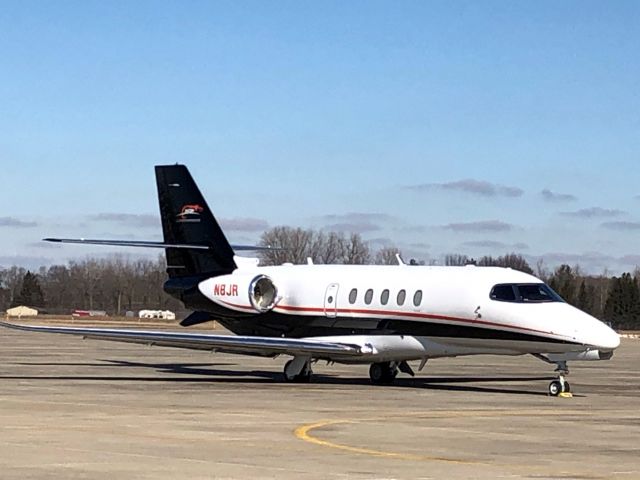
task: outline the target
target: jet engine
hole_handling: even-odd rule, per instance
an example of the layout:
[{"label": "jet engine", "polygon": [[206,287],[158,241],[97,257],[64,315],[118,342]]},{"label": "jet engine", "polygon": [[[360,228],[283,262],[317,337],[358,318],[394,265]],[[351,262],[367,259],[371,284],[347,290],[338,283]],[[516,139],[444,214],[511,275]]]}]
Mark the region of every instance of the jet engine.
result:
[{"label": "jet engine", "polygon": [[239,273],[214,277],[201,282],[198,287],[202,294],[217,304],[231,310],[256,313],[263,313],[273,309],[279,300],[277,288],[271,278],[264,274],[246,273]]}]

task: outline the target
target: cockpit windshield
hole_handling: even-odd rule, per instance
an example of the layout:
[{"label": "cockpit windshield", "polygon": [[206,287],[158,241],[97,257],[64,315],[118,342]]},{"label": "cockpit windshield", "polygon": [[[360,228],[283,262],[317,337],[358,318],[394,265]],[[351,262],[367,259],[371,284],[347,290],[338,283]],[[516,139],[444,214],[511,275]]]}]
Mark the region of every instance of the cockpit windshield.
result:
[{"label": "cockpit windshield", "polygon": [[491,300],[519,303],[534,303],[557,302],[565,302],[560,296],[544,283],[533,283],[531,284],[500,284],[493,287],[490,294]]}]

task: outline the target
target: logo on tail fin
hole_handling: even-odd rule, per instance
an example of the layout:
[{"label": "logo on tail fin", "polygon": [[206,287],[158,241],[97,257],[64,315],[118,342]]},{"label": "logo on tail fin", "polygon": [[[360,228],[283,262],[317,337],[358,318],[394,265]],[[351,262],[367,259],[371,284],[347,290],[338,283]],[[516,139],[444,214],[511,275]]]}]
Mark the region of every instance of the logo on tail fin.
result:
[{"label": "logo on tail fin", "polygon": [[204,211],[203,207],[197,204],[187,204],[182,207],[180,212],[181,213],[177,214],[178,222],[200,222],[200,214]]}]

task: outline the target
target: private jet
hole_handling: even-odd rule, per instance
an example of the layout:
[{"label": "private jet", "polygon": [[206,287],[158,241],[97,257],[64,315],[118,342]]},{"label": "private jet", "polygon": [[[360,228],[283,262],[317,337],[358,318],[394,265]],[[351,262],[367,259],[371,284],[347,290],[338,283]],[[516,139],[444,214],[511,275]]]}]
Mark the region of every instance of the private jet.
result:
[{"label": "private jet", "polygon": [[236,335],[216,335],[207,333],[41,326],[1,323],[5,327],[34,332],[75,335],[87,338],[159,346],[269,357],[287,356],[283,377],[286,382],[309,382],[314,362],[350,364],[368,364],[371,383],[378,385],[392,384],[399,371],[413,376],[414,372],[408,362],[418,362],[420,372],[429,359],[474,355],[530,355],[556,366],[557,377],[549,384],[548,391],[551,396],[570,396],[567,361],[609,360],[620,343],[619,335],[604,323],[567,303],[545,283],[534,276],[507,268],[467,266],[455,267],[406,265],[399,256],[397,265],[316,265],[311,261],[302,265],[261,266],[257,258],[238,256],[237,252],[261,248],[248,245],[231,246],[185,165],[155,166],[163,238],[163,242],[48,238],[44,240],[55,242],[158,248],[165,249],[168,276],[163,289],[193,312],[180,323],[186,327],[214,320]]}]

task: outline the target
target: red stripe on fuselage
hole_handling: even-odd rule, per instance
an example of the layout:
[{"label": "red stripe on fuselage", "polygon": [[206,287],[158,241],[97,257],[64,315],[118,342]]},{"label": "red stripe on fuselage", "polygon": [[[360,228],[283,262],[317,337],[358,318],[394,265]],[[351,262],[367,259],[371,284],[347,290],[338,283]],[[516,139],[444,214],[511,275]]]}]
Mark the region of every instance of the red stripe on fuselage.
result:
[{"label": "red stripe on fuselage", "polygon": [[[439,320],[477,325],[484,325],[540,333],[547,335],[554,335],[549,332],[523,327],[486,321],[469,319],[440,315],[419,313],[415,312],[392,311],[369,309],[337,309],[333,310],[329,310],[338,313],[347,313],[366,314],[392,316],[399,316]],[[281,309],[287,311],[324,313],[326,309],[313,307],[302,307],[286,305],[277,305],[275,310]]]}]

